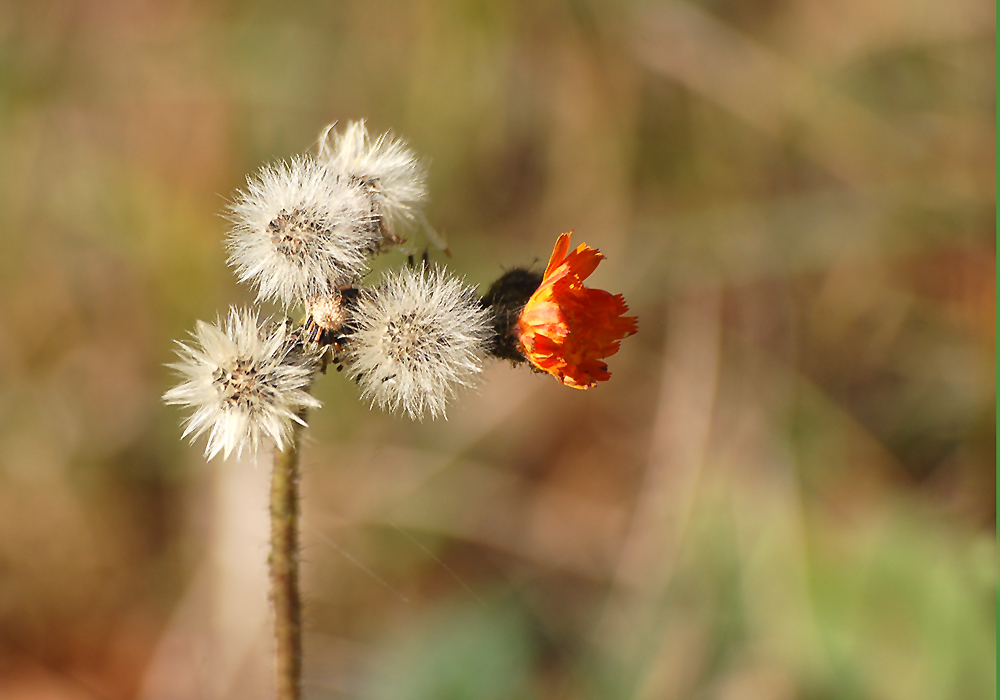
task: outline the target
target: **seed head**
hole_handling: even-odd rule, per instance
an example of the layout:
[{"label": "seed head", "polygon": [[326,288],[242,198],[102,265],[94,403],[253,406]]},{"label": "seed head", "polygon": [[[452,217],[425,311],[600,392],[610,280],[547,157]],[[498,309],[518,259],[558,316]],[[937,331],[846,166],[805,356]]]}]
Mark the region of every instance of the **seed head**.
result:
[{"label": "seed head", "polygon": [[474,290],[436,268],[404,269],[389,272],[378,287],[362,292],[356,302],[350,334],[346,336],[344,361],[350,374],[356,377],[364,397],[390,411],[402,410],[415,420],[429,413],[432,418],[445,414],[446,403],[460,385],[468,385],[481,370],[481,359],[489,329],[489,312],[478,303]]},{"label": "seed head", "polygon": [[321,134],[319,144],[319,161],[328,168],[336,179],[363,186],[370,199],[373,215],[379,220],[385,244],[401,242],[393,230],[402,221],[412,221],[417,214],[417,208],[427,197],[425,168],[402,140],[392,138],[391,133],[384,133],[371,141],[364,120],[348,123],[343,133],[334,131],[334,125],[327,126]]},{"label": "seed head", "polygon": [[248,178],[247,192],[238,192],[227,213],[233,227],[228,237],[229,263],[236,268],[240,282],[250,281],[258,288],[258,298],[279,301],[287,307],[353,283],[368,272],[367,259],[380,248],[382,236],[377,218],[373,216],[368,190],[363,184],[330,176],[326,169],[310,156],[298,156],[289,162],[263,167],[255,177]]},{"label": "seed head", "polygon": [[272,439],[280,451],[292,440],[293,422],[306,425],[298,413],[304,409],[320,407],[320,403],[307,392],[318,366],[318,356],[304,351],[297,337],[284,322],[263,327],[259,324],[256,312],[231,308],[224,330],[220,321],[213,325],[199,321],[193,334],[194,344],[177,343],[180,362],[170,365],[184,381],[163,396],[166,403],[192,407],[194,411],[184,422],[184,437],[191,435],[192,442],[205,432],[209,433],[206,454],[210,460],[221,451],[226,459],[235,450],[239,456],[245,448],[256,453],[263,436]]}]

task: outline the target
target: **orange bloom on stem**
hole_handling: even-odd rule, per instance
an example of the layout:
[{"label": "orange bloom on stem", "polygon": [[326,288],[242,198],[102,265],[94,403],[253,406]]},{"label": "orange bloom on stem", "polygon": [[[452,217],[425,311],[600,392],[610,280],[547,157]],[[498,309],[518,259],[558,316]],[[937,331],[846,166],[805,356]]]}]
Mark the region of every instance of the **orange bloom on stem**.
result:
[{"label": "orange bloom on stem", "polygon": [[584,286],[583,280],[592,274],[604,256],[599,251],[583,243],[568,254],[572,231],[559,236],[539,287],[529,299],[519,317],[514,331],[517,336],[520,350],[535,367],[551,374],[562,383],[573,388],[586,389],[595,386],[598,381],[607,381],[611,375],[603,359],[617,353],[622,339],[637,332],[637,317],[622,316],[629,310],[622,296]]}]

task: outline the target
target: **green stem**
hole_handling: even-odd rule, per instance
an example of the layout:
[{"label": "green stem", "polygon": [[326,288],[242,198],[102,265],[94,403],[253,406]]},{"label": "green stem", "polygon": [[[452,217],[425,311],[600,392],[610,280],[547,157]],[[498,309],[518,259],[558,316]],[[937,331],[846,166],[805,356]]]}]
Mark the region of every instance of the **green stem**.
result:
[{"label": "green stem", "polygon": [[296,425],[292,441],[283,452],[275,450],[270,497],[271,535],[271,552],[269,558],[272,602],[275,614],[276,666],[277,700],[301,700],[302,652],[301,627],[301,604],[299,592],[299,564],[298,523],[299,453],[301,426]]}]

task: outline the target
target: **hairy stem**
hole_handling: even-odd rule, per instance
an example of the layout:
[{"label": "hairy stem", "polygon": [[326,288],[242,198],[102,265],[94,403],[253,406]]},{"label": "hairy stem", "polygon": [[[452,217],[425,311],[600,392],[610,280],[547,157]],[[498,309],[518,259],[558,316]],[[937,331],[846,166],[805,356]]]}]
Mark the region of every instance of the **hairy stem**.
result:
[{"label": "hairy stem", "polygon": [[299,561],[298,524],[299,452],[301,425],[296,425],[293,439],[283,452],[275,450],[270,497],[271,537],[270,569],[271,597],[275,615],[277,700],[299,700],[301,695],[302,650],[301,631],[301,605],[299,591]]}]

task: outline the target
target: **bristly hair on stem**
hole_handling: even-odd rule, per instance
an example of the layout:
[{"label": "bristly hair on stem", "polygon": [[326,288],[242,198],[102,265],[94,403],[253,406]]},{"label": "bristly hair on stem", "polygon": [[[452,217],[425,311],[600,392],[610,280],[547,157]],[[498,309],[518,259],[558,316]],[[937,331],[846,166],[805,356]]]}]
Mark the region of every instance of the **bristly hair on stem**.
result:
[{"label": "bristly hair on stem", "polygon": [[270,596],[275,615],[276,686],[278,700],[298,700],[301,696],[302,655],[301,618],[301,603],[299,591],[299,543],[298,539],[299,493],[299,448],[301,431],[305,421],[305,408],[300,413],[291,439],[285,449],[274,453],[270,498],[271,544],[269,567],[271,586]]}]

